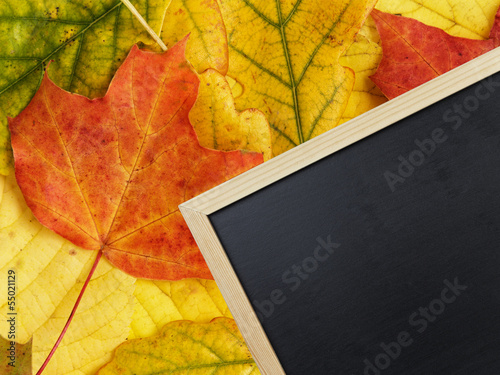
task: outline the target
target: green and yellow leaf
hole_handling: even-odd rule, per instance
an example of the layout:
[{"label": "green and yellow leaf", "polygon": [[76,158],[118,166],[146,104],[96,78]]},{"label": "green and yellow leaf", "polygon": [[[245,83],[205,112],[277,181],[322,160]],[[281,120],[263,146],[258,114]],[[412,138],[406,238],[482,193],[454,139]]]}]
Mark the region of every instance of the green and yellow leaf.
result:
[{"label": "green and yellow leaf", "polygon": [[8,130],[8,124],[7,119],[4,115],[0,114],[0,175],[5,175],[9,174],[13,167],[12,158],[12,152],[10,142],[10,136]]},{"label": "green and yellow leaf", "polygon": [[265,113],[272,128],[273,154],[277,155],[334,127],[338,124],[343,114],[354,83],[354,74],[351,69],[345,68],[337,61],[349,46],[374,5],[376,0],[359,0],[323,1],[316,0],[292,1],[220,0],[221,8],[228,35],[230,65],[228,74],[241,84],[244,91],[236,100],[236,108],[240,110],[251,107],[256,107]]},{"label": "green and yellow leaf", "polygon": [[[90,1],[86,0],[66,1],[48,0],[44,1],[32,0],[23,1],[5,0],[0,3],[0,173],[4,174],[8,172],[11,161],[9,141],[5,116],[15,117],[28,103],[40,84],[45,67],[52,60],[49,71],[50,78],[61,88],[90,97],[103,96],[114,73],[125,57],[133,44],[138,42],[154,43],[146,31],[125,6],[118,0]],[[164,20],[164,15],[170,0],[136,0],[131,1],[153,29],[159,32]]]},{"label": "green and yellow leaf", "polygon": [[265,116],[262,112],[254,109],[248,109],[240,113],[236,111],[231,89],[225,76],[228,66],[228,48],[225,28],[217,0],[173,0],[167,12],[161,35],[164,42],[170,47],[190,33],[186,48],[186,57],[199,74],[200,84],[197,100],[189,115],[190,120],[195,129],[201,145],[205,147],[223,151],[244,150],[260,152],[264,155],[264,160],[271,159],[271,135],[269,125]]},{"label": "green and yellow leaf", "polygon": [[189,374],[208,375],[216,373],[222,375],[256,375],[260,373],[233,320],[225,318],[219,318],[209,323],[195,323],[187,321],[179,321],[170,323],[164,326],[158,335],[147,338],[130,340],[120,345],[116,350],[112,361],[99,371],[97,375],[131,375],[174,374],[185,375]]}]

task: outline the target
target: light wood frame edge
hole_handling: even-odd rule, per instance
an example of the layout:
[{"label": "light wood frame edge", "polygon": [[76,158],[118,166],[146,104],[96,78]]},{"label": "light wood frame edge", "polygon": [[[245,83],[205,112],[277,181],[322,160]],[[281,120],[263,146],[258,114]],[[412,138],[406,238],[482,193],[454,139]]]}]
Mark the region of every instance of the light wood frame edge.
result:
[{"label": "light wood frame edge", "polygon": [[237,323],[263,375],[286,375],[255,313],[216,233],[211,224],[208,216],[224,207],[273,183],[392,124],[417,112],[467,87],[500,71],[500,47],[499,47],[380,106],[268,161],[180,205],[179,208],[187,223]]},{"label": "light wood frame edge", "polygon": [[203,251],[203,255],[227,304],[262,374],[267,375],[286,375],[271,345],[233,268],[213,228],[207,215],[198,211],[183,207],[179,207],[198,245]]}]

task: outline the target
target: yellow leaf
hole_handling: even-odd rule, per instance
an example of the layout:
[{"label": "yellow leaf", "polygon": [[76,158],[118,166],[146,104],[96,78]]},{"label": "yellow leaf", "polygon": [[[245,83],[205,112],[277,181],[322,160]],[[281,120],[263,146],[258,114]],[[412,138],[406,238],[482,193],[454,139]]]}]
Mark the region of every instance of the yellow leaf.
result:
[{"label": "yellow leaf", "polygon": [[[101,258],[101,263],[87,289],[68,332],[44,373],[49,374],[93,374],[95,370],[109,360],[113,349],[127,338],[146,337],[157,333],[162,326],[174,320],[184,319],[205,324],[216,317],[232,317],[214,280],[185,279],[178,281],[161,281],[137,280],[110,266],[108,262]],[[6,177],[0,175],[0,240],[3,246],[0,255],[0,282],[7,286],[8,269],[15,270],[17,277],[16,311],[17,315],[16,337],[19,342],[27,342],[33,335],[33,366],[38,369],[52,347],[69,315],[71,309],[95,257],[95,253],[81,249],[40,225],[27,207],[13,175]],[[0,319],[7,320],[8,307],[6,294],[0,294]],[[7,337],[9,327],[2,324],[0,334]]]},{"label": "yellow leaf", "polygon": [[[0,177],[5,182],[0,209],[0,241],[2,248],[0,255],[0,281],[7,285],[7,271],[13,268],[18,276],[16,310],[19,318],[16,333],[17,341],[24,343],[28,341],[36,330],[50,317],[69,290],[75,283],[85,264],[91,260],[92,252],[77,249],[70,243],[39,224],[27,206],[16,182],[13,173],[7,177]],[[7,296],[0,293],[0,319],[7,319]],[[0,332],[2,336],[7,337],[7,327],[1,325]],[[69,258],[69,252],[73,249],[77,253]],[[53,275],[59,275],[55,286]]]},{"label": "yellow leaf", "polygon": [[[38,369],[51,349],[66,322],[80,290],[94,260],[96,253],[78,248],[39,224],[27,207],[12,173],[9,177],[0,176],[0,192],[3,191],[0,206],[0,241],[2,248],[0,255],[0,282],[7,286],[8,270],[14,270],[16,277],[16,342],[25,343],[33,336],[33,367]],[[133,304],[134,278],[113,267],[102,259],[87,289],[71,325],[44,374],[90,374],[109,360],[110,352],[127,337],[133,312]],[[0,294],[0,319],[6,321],[9,307],[6,294]],[[6,338],[8,329],[7,325],[1,325],[0,334]]]},{"label": "yellow leaf", "polygon": [[[51,360],[44,373],[49,374],[92,374],[100,367],[110,359],[110,353],[115,347],[126,339],[133,311],[133,292],[135,279],[112,266],[107,260],[102,259],[91,281],[88,285],[81,303],[70,326],[55,355]],[[89,262],[82,271],[78,281],[59,305],[48,321],[34,333],[33,339],[34,345],[33,364],[35,368],[39,368],[47,356],[65,324],[91,266]]]},{"label": "yellow leaf", "polygon": [[379,35],[375,22],[371,16],[368,16],[365,22],[360,30],[358,34],[358,36],[362,36],[367,39],[371,42],[381,45],[380,35]]},{"label": "yellow leaf", "polygon": [[[59,86],[69,91],[92,97],[103,96],[114,73],[125,57],[132,45],[137,42],[154,43],[142,26],[119,0],[106,0],[94,1],[82,0],[68,1],[48,0],[44,1],[32,0],[2,0],[0,6],[0,173],[4,174],[8,172],[11,160],[5,116],[14,117],[28,104],[39,85],[46,65],[52,60],[49,71],[50,78]],[[159,31],[163,22],[164,14],[170,0],[134,0],[133,3],[154,30]]]},{"label": "yellow leaf", "polygon": [[354,83],[354,75],[352,71],[341,66],[337,61],[351,43],[376,1],[372,0],[349,0],[327,1],[315,0],[291,1],[219,0],[228,35],[230,65],[228,74],[240,82],[244,89],[243,94],[236,99],[236,108],[240,110],[255,106],[266,114],[272,129],[274,155],[281,153],[338,125],[345,108]]},{"label": "yellow leaf", "polygon": [[174,373],[181,375],[186,374],[209,375],[217,373],[219,375],[260,374],[233,320],[225,318],[218,318],[211,322],[203,324],[186,321],[179,321],[170,323],[163,327],[159,335],[143,339],[134,339],[120,345],[116,350],[112,361],[99,371],[97,375],[127,375],[170,374]]},{"label": "yellow leaf", "polygon": [[228,65],[228,56],[226,35],[226,31],[219,8],[216,0],[172,0],[165,17],[161,34],[162,39],[168,47],[172,46],[188,34],[190,35],[186,49],[186,58],[193,66],[198,73],[201,73],[207,69],[212,68],[224,75],[226,74]]},{"label": "yellow leaf", "polygon": [[387,101],[386,97],[382,93],[369,77],[375,73],[382,57],[382,49],[379,43],[380,39],[376,30],[375,24],[370,16],[367,20],[356,37],[354,42],[346,52],[339,60],[342,65],[351,68],[355,73],[355,82],[353,90],[349,99],[347,107],[341,119],[341,124]]},{"label": "yellow leaf", "polygon": [[428,25],[443,29],[451,35],[461,37],[473,39],[487,39],[494,22],[495,15],[500,5],[500,0],[415,0],[379,0],[376,7],[377,9],[388,13],[397,14],[416,19]]},{"label": "yellow leaf", "polygon": [[265,160],[271,159],[271,136],[268,122],[262,112],[252,109],[246,110],[241,113],[236,112],[231,90],[227,81],[224,77],[227,71],[228,63],[228,50],[225,26],[216,0],[173,0],[166,14],[161,36],[167,46],[171,46],[190,33],[186,49],[186,57],[200,75],[200,84],[197,102],[189,114],[189,118],[195,129],[202,146],[223,151],[231,151],[241,149],[263,153]]},{"label": "yellow leaf", "polygon": [[240,83],[233,78],[229,76],[226,76],[226,79],[230,87],[232,94],[235,99],[239,97],[243,94],[243,88]]},{"label": "yellow leaf", "polygon": [[200,144],[205,147],[225,151],[229,151],[241,149],[259,152],[264,155],[264,160],[271,159],[271,135],[269,126],[264,114],[258,110],[248,109],[240,113],[236,111],[230,87],[224,76],[214,70],[210,69],[199,76],[200,83],[197,101],[190,112],[189,117],[197,133]]},{"label": "yellow leaf", "polygon": [[140,280],[136,281],[134,313],[131,325],[131,332],[128,338],[148,337],[158,333],[159,329],[169,322],[177,320],[189,320],[200,323],[207,323],[217,317],[232,317],[224,300],[214,281],[201,279],[185,279],[177,281],[162,281]]}]

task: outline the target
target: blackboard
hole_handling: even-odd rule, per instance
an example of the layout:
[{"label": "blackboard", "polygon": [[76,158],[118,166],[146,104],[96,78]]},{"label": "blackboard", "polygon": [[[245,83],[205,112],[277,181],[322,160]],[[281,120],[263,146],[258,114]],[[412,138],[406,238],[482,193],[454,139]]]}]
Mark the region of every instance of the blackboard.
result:
[{"label": "blackboard", "polygon": [[500,362],[500,52],[496,50],[260,166],[186,203],[180,207],[263,374],[337,374],[342,375],[415,374],[498,374]]}]

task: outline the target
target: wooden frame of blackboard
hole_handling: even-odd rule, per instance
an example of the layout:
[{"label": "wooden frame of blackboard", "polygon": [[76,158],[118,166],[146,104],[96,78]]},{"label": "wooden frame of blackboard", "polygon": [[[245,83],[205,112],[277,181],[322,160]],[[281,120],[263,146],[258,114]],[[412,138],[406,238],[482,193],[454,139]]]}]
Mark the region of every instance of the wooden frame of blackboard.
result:
[{"label": "wooden frame of blackboard", "polygon": [[179,207],[238,325],[262,373],[272,375],[285,374],[282,366],[260,323],[258,318],[209,219],[210,215],[235,202],[285,177],[322,159],[411,115],[500,71],[500,47],[477,58],[402,95],[279,156],[184,203]]}]

